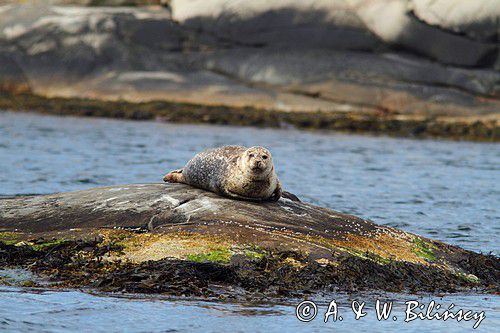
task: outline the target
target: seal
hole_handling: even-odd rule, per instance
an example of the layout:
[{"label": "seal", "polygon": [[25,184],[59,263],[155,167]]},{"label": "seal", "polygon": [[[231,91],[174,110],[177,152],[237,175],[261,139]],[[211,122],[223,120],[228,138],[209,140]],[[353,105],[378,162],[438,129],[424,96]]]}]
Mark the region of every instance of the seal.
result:
[{"label": "seal", "polygon": [[213,192],[223,196],[242,200],[261,201],[269,200],[276,201],[282,196],[281,185],[275,172],[271,153],[265,148],[256,146],[249,148],[241,146],[225,146],[206,150],[196,155],[186,164],[184,168],[172,171],[163,177],[164,182],[182,183]]}]

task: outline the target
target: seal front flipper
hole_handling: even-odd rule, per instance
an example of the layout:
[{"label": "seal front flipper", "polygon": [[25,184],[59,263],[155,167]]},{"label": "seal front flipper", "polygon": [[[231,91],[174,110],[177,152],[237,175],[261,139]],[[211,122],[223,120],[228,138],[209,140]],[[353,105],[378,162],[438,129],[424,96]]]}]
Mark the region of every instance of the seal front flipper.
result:
[{"label": "seal front flipper", "polygon": [[164,182],[177,183],[185,183],[184,175],[182,173],[183,169],[178,169],[170,172],[163,177]]},{"label": "seal front flipper", "polygon": [[274,201],[275,202],[279,200],[282,195],[282,188],[280,183],[278,180],[277,185],[275,190],[269,199],[270,201]]},{"label": "seal front flipper", "polygon": [[243,196],[232,192],[230,191],[225,190],[221,192],[223,195],[228,197],[230,198],[242,200],[249,201],[260,202],[264,200],[260,198],[255,198]]}]

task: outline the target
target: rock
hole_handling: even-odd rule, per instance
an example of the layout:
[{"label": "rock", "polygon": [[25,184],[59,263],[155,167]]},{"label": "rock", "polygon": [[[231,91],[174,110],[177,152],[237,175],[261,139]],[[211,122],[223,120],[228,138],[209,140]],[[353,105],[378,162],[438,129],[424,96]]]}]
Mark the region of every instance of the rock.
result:
[{"label": "rock", "polygon": [[[498,58],[498,42],[491,39],[498,35],[498,18],[500,13],[495,0],[467,1],[451,2],[447,1],[407,0],[329,0],[300,1],[290,0],[277,2],[233,0],[172,0],[173,18],[188,26],[245,44],[302,48],[316,47],[339,50],[380,50],[383,42],[419,53],[443,63],[464,66],[493,66]],[[481,36],[475,39],[465,37],[461,34]]]},{"label": "rock", "polygon": [[21,93],[30,93],[31,89],[28,81],[23,71],[13,59],[6,54],[0,49],[0,91],[5,91],[16,94]]},{"label": "rock", "polygon": [[[59,271],[58,277],[71,286],[92,285],[98,279],[97,287],[124,288],[128,291],[178,293],[177,284],[191,287],[189,294],[203,294],[212,283],[225,285],[234,297],[234,285],[249,291],[282,289],[282,293],[293,293],[305,288],[320,290],[325,288],[403,290],[450,290],[475,287],[499,289],[500,259],[481,255],[392,228],[378,225],[364,219],[297,201],[291,193],[277,202],[257,203],[233,200],[180,184],[137,184],[98,188],[75,192],[38,196],[25,196],[0,199],[0,266],[29,267],[40,273]],[[84,269],[94,282],[82,278],[80,269]],[[82,261],[75,272],[74,260]],[[103,264],[110,266],[103,271]]]},{"label": "rock", "polygon": [[[182,37],[174,23],[169,20],[170,15],[168,10],[161,10],[125,8],[108,8],[104,9],[84,8],[32,6],[13,6],[1,12],[0,35],[11,55],[24,70],[36,92],[60,88],[64,91],[64,86],[76,85],[80,80],[96,71],[101,73],[114,70],[123,70],[134,64],[142,69],[147,68],[148,64],[155,63],[155,58],[139,57],[135,52],[152,48],[158,52],[179,48]],[[163,31],[172,31],[165,35]]]},{"label": "rock", "polygon": [[[289,113],[302,118],[300,126],[363,131],[393,126],[377,126],[378,122],[399,122],[405,118],[404,128],[427,127],[426,123],[441,117],[461,128],[463,123],[479,123],[481,139],[494,140],[500,124],[500,73],[494,65],[498,45],[491,39],[494,33],[473,37],[472,21],[487,29],[494,29],[489,15],[465,16],[455,15],[455,22],[464,22],[463,33],[458,34],[453,25],[430,20],[443,10],[441,5],[415,1],[349,0],[317,0],[308,2],[289,0],[277,2],[261,1],[190,0],[172,2],[170,7],[80,7],[37,5],[9,5],[0,7],[0,38],[1,62],[9,61],[9,69],[0,70],[0,87],[13,92],[28,92],[43,97],[83,98],[100,101],[125,101],[139,103],[162,101],[197,104],[201,106],[225,106],[238,117],[232,109],[249,107],[267,112]],[[326,125],[317,112],[329,113],[331,118],[350,118],[334,126]],[[471,138],[470,129],[451,131],[462,138]],[[423,132],[417,129],[397,133],[413,135]],[[464,13],[466,7],[456,6],[456,12]],[[274,126],[276,121],[258,123]],[[26,107],[14,100],[9,104]],[[441,135],[450,136],[446,129]]]},{"label": "rock", "polygon": [[[441,63],[463,66],[471,66],[490,67],[494,66],[498,58],[498,43],[476,41],[449,31],[427,24],[411,14],[409,3],[405,0],[355,0],[358,14],[369,29],[385,42],[403,47],[435,59]],[[488,17],[478,15],[473,18],[478,25],[482,25],[483,20],[489,21]],[[483,27],[489,27],[489,33],[494,35],[495,27],[486,23]],[[415,6],[419,3],[420,14],[425,5],[417,1],[413,1]],[[463,13],[468,13],[470,9],[466,6],[462,6]]]},{"label": "rock", "polygon": [[500,16],[500,7],[496,0],[483,0],[479,1],[457,0],[453,1],[441,0],[410,0],[411,8],[416,17],[427,24],[440,27],[442,29],[450,31],[460,35],[465,35],[473,40],[500,43],[498,31],[499,27],[498,19]]},{"label": "rock", "polygon": [[26,0],[22,1],[14,0],[0,0],[0,4],[10,4],[25,3],[34,4],[42,2],[42,3],[54,5],[68,5],[91,6],[142,6],[161,5],[168,6],[169,0],[45,0],[41,1],[35,0]]},{"label": "rock", "polygon": [[[290,50],[283,54],[271,49],[246,49],[240,48],[236,50],[228,50],[216,52],[203,57],[204,66],[218,73],[223,73],[229,77],[234,77],[254,85],[265,85],[278,88],[282,91],[316,95],[317,99],[344,104],[370,106],[375,109],[380,108],[400,113],[420,113],[423,107],[430,114],[445,114],[449,112],[459,115],[470,114],[465,108],[474,108],[475,114],[488,113],[496,113],[500,104],[493,100],[487,102],[478,99],[477,95],[498,95],[499,91],[500,73],[491,71],[483,71],[448,67],[427,61],[423,61],[394,54],[360,54],[345,51],[341,52],[322,50]],[[340,110],[339,104],[330,106],[332,110]],[[400,99],[398,104],[393,104],[392,100]]]},{"label": "rock", "polygon": [[253,1],[235,0],[212,0],[208,1],[198,0],[173,0],[171,3],[173,19],[188,27],[213,34],[221,38],[228,39],[238,44],[276,47],[311,48],[317,48],[357,50],[374,50],[382,46],[381,42],[366,29],[363,23],[349,5],[348,1],[340,0],[323,0],[303,1],[289,0],[273,2],[261,0]]}]

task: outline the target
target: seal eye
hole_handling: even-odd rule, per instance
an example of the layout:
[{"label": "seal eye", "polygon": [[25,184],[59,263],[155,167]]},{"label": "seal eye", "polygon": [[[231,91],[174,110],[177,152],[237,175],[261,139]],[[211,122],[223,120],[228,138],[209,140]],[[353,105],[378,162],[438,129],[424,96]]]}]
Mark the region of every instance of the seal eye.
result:
[{"label": "seal eye", "polygon": [[249,157],[252,158],[254,157],[254,154],[249,154]]},{"label": "seal eye", "polygon": [[262,158],[263,159],[265,160],[269,157],[267,155],[263,155]]}]

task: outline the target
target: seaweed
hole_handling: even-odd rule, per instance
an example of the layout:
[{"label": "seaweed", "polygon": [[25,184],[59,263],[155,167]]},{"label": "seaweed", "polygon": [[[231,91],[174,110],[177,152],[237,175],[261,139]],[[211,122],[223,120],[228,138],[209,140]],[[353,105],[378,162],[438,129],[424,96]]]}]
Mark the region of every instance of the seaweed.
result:
[{"label": "seaweed", "polygon": [[428,137],[438,137],[454,139],[465,139],[477,141],[491,141],[496,142],[500,140],[500,128],[495,120],[478,118],[465,121],[463,117],[449,118],[445,120],[440,120],[432,116],[407,116],[403,118],[396,114],[392,116],[384,113],[376,114],[359,111],[346,113],[342,111],[318,111],[314,112],[304,111],[289,112],[280,110],[270,110],[251,107],[231,107],[220,105],[207,105],[158,101],[141,102],[113,101],[79,98],[45,97],[27,92],[21,93],[15,93],[0,89],[0,109],[19,111],[27,110],[56,115],[90,116],[95,117],[120,118],[139,120],[157,120],[181,123],[206,123],[211,124],[268,127],[287,127],[292,126],[302,129],[332,130],[346,132],[384,134],[393,136]]},{"label": "seaweed", "polygon": [[[223,298],[268,298],[293,297],[321,291],[342,291],[379,290],[395,292],[410,291],[451,292],[474,288],[496,292],[500,291],[498,270],[485,275],[484,261],[477,260],[467,262],[467,273],[445,270],[438,266],[407,262],[383,261],[369,253],[364,256],[356,256],[349,253],[340,253],[329,261],[319,262],[306,254],[296,251],[283,251],[268,249],[245,249],[238,251],[222,248],[196,255],[188,255],[186,259],[168,258],[137,263],[120,260],[107,260],[110,254],[122,250],[122,245],[113,244],[103,238],[91,240],[37,241],[46,245],[35,248],[29,242],[13,245],[0,242],[0,267],[14,267],[27,269],[48,280],[54,288],[78,287],[114,292],[160,293],[169,295]],[[499,258],[488,257],[488,264],[498,268]],[[483,275],[470,273],[483,271]],[[26,281],[33,287],[37,283]]]}]

